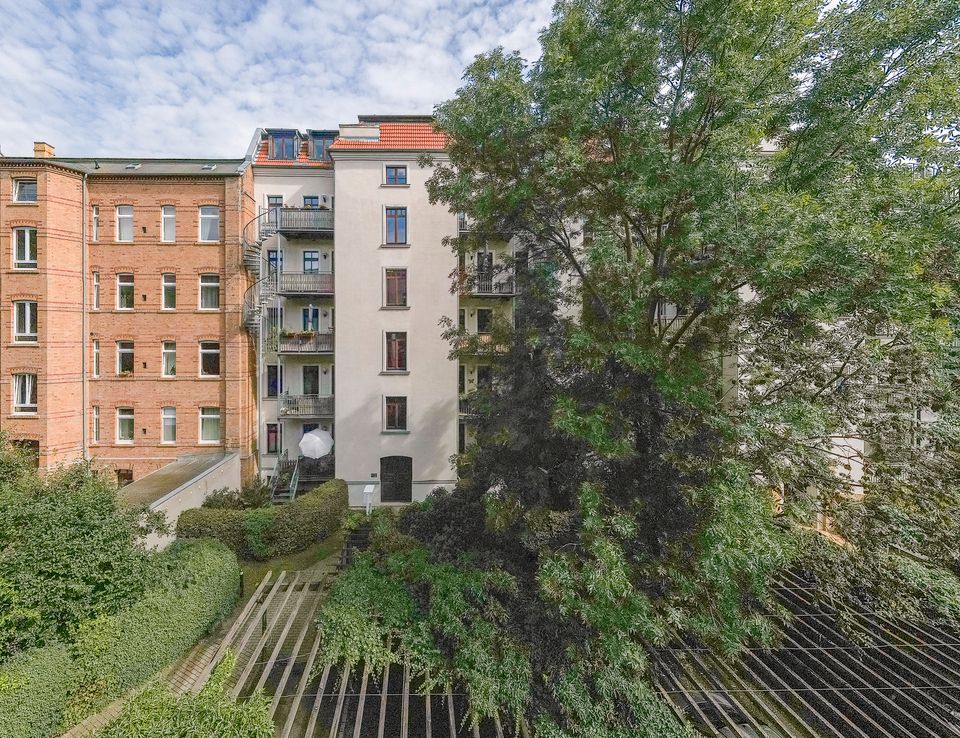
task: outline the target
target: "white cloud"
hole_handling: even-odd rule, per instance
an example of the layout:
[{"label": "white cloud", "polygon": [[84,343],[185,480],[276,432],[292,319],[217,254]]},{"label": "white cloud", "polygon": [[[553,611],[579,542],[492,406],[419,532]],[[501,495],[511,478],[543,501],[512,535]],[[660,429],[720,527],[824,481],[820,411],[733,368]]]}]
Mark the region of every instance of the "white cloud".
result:
[{"label": "white cloud", "polygon": [[30,155],[34,139],[54,143],[59,155],[242,157],[256,126],[332,127],[366,113],[429,113],[434,104],[453,95],[463,70],[476,53],[499,45],[518,50],[528,58],[536,56],[538,31],[549,21],[551,0],[361,0],[306,2],[299,0],[267,0],[253,4],[222,0],[93,0],[67,1],[0,0],[5,39],[0,64],[0,87],[5,93],[0,112],[0,147],[5,155]]}]

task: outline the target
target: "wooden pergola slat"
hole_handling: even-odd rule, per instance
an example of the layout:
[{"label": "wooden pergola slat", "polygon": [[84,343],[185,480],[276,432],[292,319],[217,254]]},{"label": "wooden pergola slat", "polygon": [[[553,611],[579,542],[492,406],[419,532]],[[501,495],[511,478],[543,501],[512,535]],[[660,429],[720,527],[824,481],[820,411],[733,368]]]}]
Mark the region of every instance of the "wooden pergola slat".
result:
[{"label": "wooden pergola slat", "polygon": [[[319,593],[308,612],[304,623],[296,640],[277,688],[272,700],[269,715],[272,720],[281,698],[285,691],[286,686],[300,652],[303,643],[312,623],[312,619],[320,602]],[[315,656],[319,643],[319,638],[316,638],[311,653],[311,658],[301,681],[301,688],[297,690],[301,697],[309,677],[309,670],[312,666],[312,656]],[[300,704],[298,699],[296,705]]]}]

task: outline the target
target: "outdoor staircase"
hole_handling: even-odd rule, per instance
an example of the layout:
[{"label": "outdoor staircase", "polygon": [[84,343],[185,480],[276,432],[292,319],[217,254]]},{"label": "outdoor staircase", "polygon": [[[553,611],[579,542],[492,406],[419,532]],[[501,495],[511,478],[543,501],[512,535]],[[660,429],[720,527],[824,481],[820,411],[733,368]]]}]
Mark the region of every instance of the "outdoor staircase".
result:
[{"label": "outdoor staircase", "polygon": [[340,558],[337,566],[338,570],[342,570],[351,564],[359,553],[365,550],[369,545],[371,527],[369,522],[365,522],[350,532],[344,541],[340,554]]}]

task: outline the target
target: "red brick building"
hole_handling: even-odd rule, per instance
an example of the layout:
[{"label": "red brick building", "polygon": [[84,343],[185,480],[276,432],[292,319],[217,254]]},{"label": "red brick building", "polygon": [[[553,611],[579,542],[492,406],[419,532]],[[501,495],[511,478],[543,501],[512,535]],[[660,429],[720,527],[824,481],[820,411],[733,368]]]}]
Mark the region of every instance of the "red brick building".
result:
[{"label": "red brick building", "polygon": [[183,455],[218,450],[239,451],[245,476],[255,469],[255,413],[249,339],[242,326],[242,299],[250,281],[241,259],[241,229],[255,216],[251,174],[244,160],[125,159],[56,158],[50,145],[37,143],[34,158],[0,158],[0,432],[35,449],[42,469],[87,456],[116,471],[121,482],[140,477]]}]

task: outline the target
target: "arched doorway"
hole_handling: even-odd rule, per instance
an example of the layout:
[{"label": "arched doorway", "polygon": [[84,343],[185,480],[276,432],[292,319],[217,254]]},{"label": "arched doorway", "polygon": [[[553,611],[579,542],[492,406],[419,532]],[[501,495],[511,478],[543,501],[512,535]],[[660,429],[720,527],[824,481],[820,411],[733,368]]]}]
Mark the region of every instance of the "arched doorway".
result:
[{"label": "arched doorway", "polygon": [[380,458],[381,502],[412,502],[412,458],[407,456],[389,456]]}]

